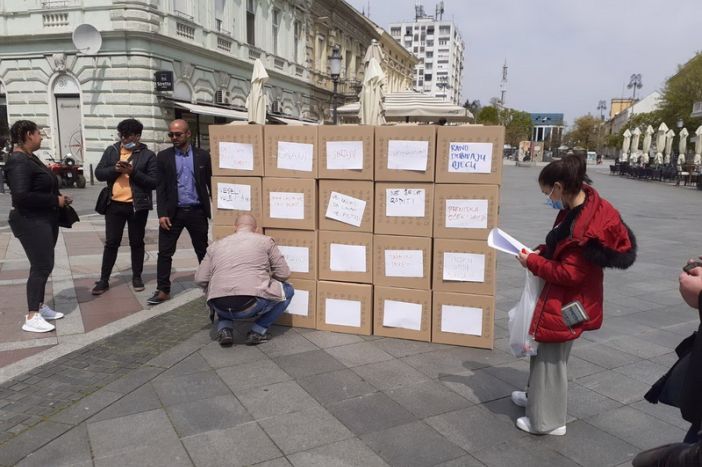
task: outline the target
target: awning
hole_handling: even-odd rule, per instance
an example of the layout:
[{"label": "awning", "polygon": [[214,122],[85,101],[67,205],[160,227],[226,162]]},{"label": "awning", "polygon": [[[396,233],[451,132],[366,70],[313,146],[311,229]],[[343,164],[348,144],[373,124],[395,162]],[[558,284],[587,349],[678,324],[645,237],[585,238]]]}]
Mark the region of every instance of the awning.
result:
[{"label": "awning", "polygon": [[[435,96],[410,91],[402,92],[386,94],[384,101],[385,117],[387,121],[401,121],[408,119],[415,121],[435,121],[443,118],[449,121],[473,121],[473,114],[467,109]],[[360,106],[359,102],[355,102],[338,108],[338,113],[347,118],[357,116]]]},{"label": "awning", "polygon": [[239,120],[248,121],[248,114],[246,112],[218,107],[201,105],[177,101],[172,101],[175,106],[185,109],[195,114],[206,115],[225,118],[235,120]]},{"label": "awning", "polygon": [[270,112],[267,116],[267,120],[276,123],[284,124],[292,126],[315,125],[319,125],[319,122],[306,121],[281,117],[276,115],[271,115]]}]

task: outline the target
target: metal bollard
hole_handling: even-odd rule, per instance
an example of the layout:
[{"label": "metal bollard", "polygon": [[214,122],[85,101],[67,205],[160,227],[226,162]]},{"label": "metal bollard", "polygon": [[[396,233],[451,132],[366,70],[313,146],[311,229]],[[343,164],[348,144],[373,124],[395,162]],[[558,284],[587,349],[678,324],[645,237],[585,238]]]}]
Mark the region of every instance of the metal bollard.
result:
[{"label": "metal bollard", "polygon": [[93,169],[93,165],[92,162],[89,166],[90,170],[90,185],[93,186],[94,184],[94,176]]}]

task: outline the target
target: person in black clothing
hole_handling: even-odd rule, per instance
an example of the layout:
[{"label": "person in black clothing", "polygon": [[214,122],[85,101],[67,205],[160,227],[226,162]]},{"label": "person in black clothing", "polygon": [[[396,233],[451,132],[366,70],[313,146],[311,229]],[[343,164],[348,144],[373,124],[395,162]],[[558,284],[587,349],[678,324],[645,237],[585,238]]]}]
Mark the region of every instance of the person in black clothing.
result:
[{"label": "person in black clothing", "polygon": [[168,136],[173,143],[172,147],[158,153],[157,157],[159,177],[159,183],[157,189],[157,211],[159,218],[159,232],[157,270],[157,291],[146,301],[153,306],[170,299],[172,257],[176,250],[176,245],[183,229],[187,229],[199,263],[204,258],[208,245],[208,220],[211,216],[211,180],[212,170],[209,152],[191,146],[191,132],[186,121],[178,119],[170,123]]},{"label": "person in black clothing", "polygon": [[125,225],[127,224],[131,252],[132,284],[135,291],[145,290],[142,275],[145,252],[144,236],[148,213],[153,207],[152,192],[158,184],[158,174],[155,154],[139,141],[144,126],[136,119],[127,119],[119,123],[117,128],[120,141],[107,147],[95,171],[96,178],[100,181],[106,181],[111,193],[110,201],[105,214],[106,237],[101,270],[101,277],[92,290],[92,295],[101,295],[109,289],[109,281],[117,256]]},{"label": "person in black clothing", "polygon": [[15,148],[6,162],[5,171],[12,198],[12,209],[9,215],[9,224],[15,237],[20,241],[30,263],[30,271],[26,286],[28,310],[22,329],[29,332],[46,332],[54,330],[56,326],[46,321],[62,318],[63,314],[53,310],[44,303],[46,283],[54,267],[54,250],[58,236],[58,209],[71,204],[72,200],[70,196],[59,194],[57,178],[33,152],[41,148],[42,136],[35,122],[21,120],[14,123],[11,128],[11,138]]}]

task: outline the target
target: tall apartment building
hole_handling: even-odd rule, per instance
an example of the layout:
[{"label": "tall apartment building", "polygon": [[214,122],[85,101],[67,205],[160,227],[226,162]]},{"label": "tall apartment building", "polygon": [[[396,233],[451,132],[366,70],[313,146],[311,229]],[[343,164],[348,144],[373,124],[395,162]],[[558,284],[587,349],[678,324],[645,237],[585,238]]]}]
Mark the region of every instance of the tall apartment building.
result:
[{"label": "tall apartment building", "polygon": [[413,82],[415,91],[426,93],[444,98],[456,104],[460,104],[465,45],[456,25],[451,21],[443,21],[443,1],[436,6],[436,14],[432,16],[425,13],[423,5],[417,4],[415,8],[415,21],[408,22],[394,23],[390,25],[390,35],[420,60],[415,66]]}]

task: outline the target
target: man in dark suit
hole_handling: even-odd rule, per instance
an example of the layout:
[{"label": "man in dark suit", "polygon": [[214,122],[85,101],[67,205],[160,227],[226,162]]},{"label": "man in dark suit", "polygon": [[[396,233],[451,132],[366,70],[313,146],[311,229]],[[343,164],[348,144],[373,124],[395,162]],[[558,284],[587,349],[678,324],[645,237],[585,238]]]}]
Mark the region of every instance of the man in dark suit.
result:
[{"label": "man in dark suit", "polygon": [[176,250],[177,242],[183,229],[187,229],[199,262],[204,258],[208,245],[208,220],[211,216],[211,160],[208,152],[191,146],[191,132],[186,121],[179,119],[170,123],[168,135],[174,146],[158,153],[157,160],[159,175],[159,184],[157,188],[157,211],[159,218],[159,233],[157,269],[157,290],[146,302],[155,305],[170,299],[170,278],[172,257]]}]

